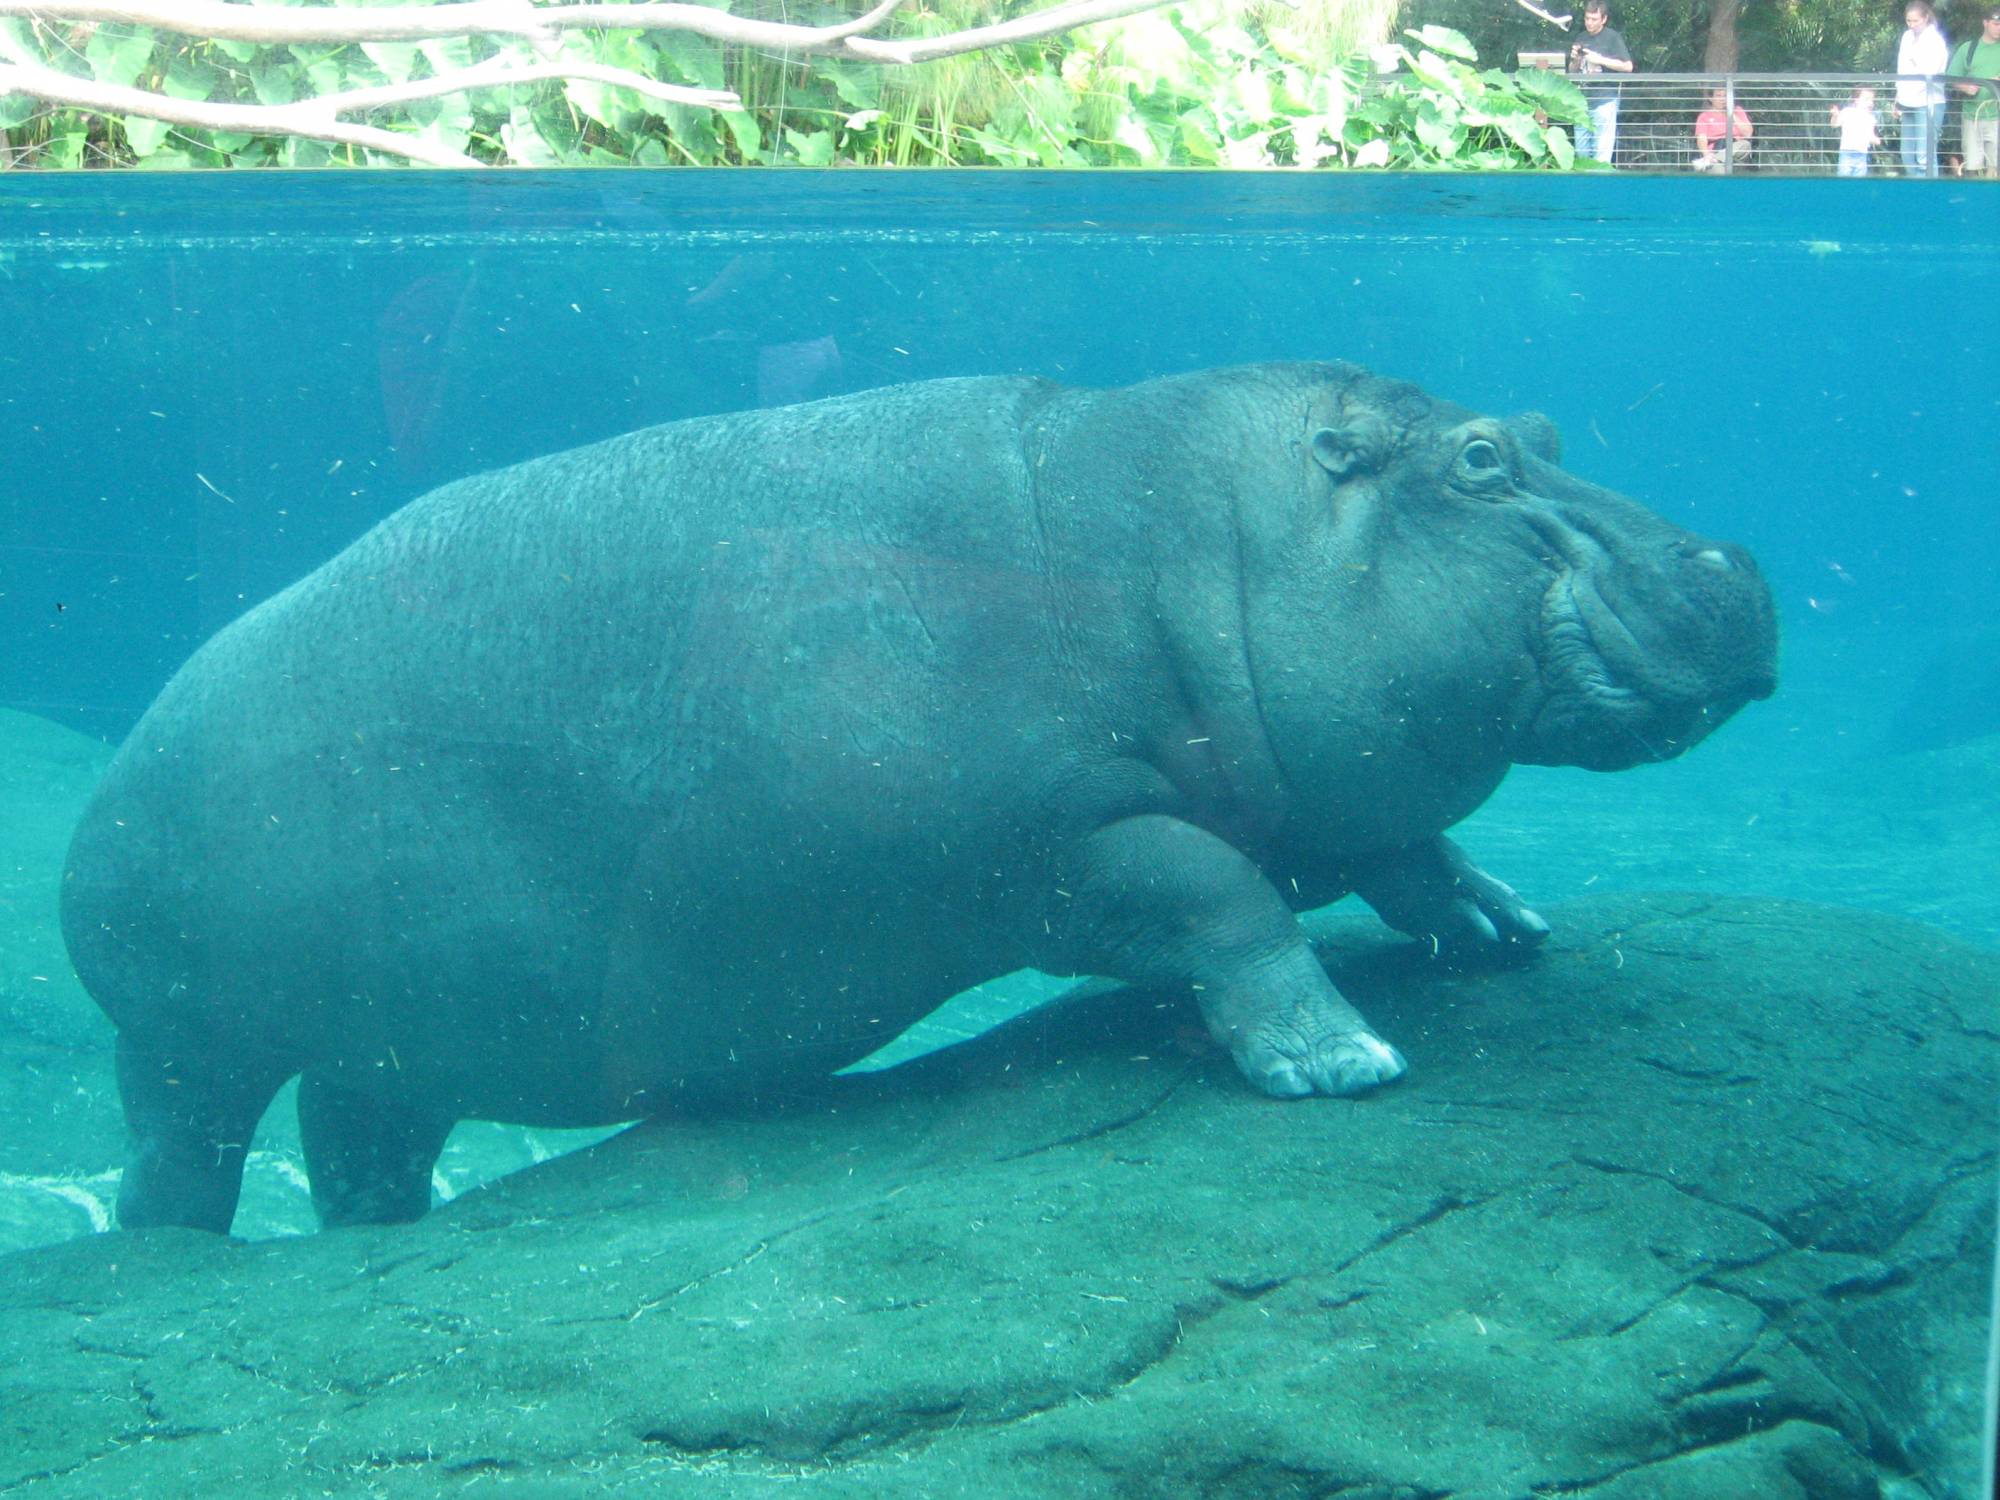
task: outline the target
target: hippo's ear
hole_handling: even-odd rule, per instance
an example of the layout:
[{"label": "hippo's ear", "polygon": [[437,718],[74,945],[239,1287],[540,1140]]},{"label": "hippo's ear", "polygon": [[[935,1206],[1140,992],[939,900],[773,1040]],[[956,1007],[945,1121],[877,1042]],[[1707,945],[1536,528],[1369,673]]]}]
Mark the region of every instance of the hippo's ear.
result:
[{"label": "hippo's ear", "polygon": [[1539,412],[1525,412],[1510,418],[1507,424],[1525,450],[1544,461],[1552,464],[1561,462],[1561,443],[1559,431],[1549,417]]},{"label": "hippo's ear", "polygon": [[1385,437],[1379,423],[1363,418],[1319,429],[1312,437],[1311,446],[1314,460],[1337,480],[1346,480],[1358,474],[1376,472],[1380,467],[1384,457]]}]

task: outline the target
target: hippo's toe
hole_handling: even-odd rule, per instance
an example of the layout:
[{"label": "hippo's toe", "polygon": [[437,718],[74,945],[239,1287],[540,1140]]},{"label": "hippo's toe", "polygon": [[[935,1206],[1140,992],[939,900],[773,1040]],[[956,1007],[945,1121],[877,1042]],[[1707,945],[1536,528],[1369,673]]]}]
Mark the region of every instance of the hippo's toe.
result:
[{"label": "hippo's toe", "polygon": [[1265,1031],[1245,1036],[1232,1050],[1240,1068],[1253,1087],[1275,1097],[1291,1098],[1314,1094],[1348,1097],[1391,1082],[1406,1071],[1407,1063],[1396,1049],[1366,1030],[1323,1035],[1309,1040]]}]

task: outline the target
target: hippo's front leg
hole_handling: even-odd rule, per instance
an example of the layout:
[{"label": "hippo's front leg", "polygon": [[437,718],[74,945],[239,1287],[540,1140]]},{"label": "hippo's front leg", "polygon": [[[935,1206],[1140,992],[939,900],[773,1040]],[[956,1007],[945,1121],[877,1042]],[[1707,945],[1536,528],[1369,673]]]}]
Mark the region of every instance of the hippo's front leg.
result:
[{"label": "hippo's front leg", "polygon": [[1393,1080],[1406,1069],[1400,1054],[1379,1038],[1327,978],[1289,909],[1252,863],[1224,841],[1188,823],[1163,815],[1141,815],[1106,826],[1083,839],[1061,881],[1053,930],[1064,966],[1140,985],[1192,985],[1211,1034],[1229,1050],[1252,1085],[1274,1096],[1350,1095]]},{"label": "hippo's front leg", "polygon": [[1349,863],[1348,883],[1391,927],[1429,945],[1439,955],[1461,960],[1477,956],[1499,957],[1534,948],[1549,934],[1548,923],[1525,904],[1513,888],[1477,867],[1453,840],[1440,836]]}]

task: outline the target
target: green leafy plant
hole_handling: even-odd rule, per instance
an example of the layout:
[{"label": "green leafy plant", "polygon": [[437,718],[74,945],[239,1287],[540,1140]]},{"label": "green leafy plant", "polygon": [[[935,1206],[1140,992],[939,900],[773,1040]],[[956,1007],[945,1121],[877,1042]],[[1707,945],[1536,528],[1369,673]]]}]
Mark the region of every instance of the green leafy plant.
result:
[{"label": "green leafy plant", "polygon": [[1579,89],[1561,74],[1531,70],[1510,73],[1476,68],[1477,52],[1460,32],[1432,24],[1406,33],[1415,48],[1398,44],[1385,51],[1401,68],[1373,89],[1358,89],[1341,131],[1341,142],[1356,163],[1412,168],[1456,167],[1490,170],[1524,166],[1569,169],[1576,159],[1568,130],[1585,118],[1586,106]]},{"label": "green leafy plant", "polygon": [[[1221,0],[1191,1],[1065,34],[893,70],[839,59],[789,60],[672,31],[569,31],[559,43],[563,57],[661,83],[737,93],[741,109],[711,109],[660,100],[631,87],[581,78],[488,88],[378,110],[372,122],[445,152],[520,165],[892,164],[897,165],[1566,168],[1573,162],[1566,126],[1583,118],[1581,95],[1560,75],[1484,71],[1462,33],[1432,24],[1371,55],[1357,47],[1358,4],[1379,20],[1385,0],[1343,0],[1255,9]],[[214,104],[284,104],[448,74],[492,60],[499,44],[476,38],[283,46],[166,36],[127,24],[0,20],[0,58],[26,59],[77,77]],[[21,94],[0,98],[0,147],[16,165],[300,166],[392,160],[357,144],[187,126],[45,105]],[[907,21],[910,35],[954,32],[999,16],[1001,0],[935,0]]]}]

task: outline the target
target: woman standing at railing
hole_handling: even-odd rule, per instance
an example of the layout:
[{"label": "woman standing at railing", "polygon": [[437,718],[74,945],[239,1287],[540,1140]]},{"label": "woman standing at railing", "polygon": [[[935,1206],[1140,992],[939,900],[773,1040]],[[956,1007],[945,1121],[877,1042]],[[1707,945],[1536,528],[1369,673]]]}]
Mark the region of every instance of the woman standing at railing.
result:
[{"label": "woman standing at railing", "polygon": [[1906,29],[1899,42],[1896,70],[1901,75],[1895,91],[1901,158],[1905,176],[1937,177],[1937,155],[1947,96],[1934,77],[1947,70],[1949,47],[1928,0],[1910,0],[1905,11]]}]

